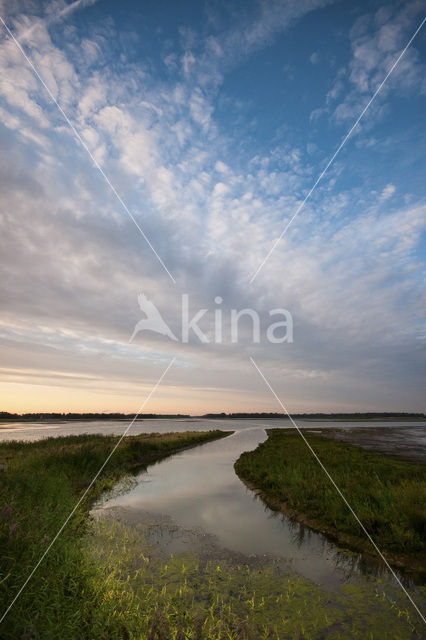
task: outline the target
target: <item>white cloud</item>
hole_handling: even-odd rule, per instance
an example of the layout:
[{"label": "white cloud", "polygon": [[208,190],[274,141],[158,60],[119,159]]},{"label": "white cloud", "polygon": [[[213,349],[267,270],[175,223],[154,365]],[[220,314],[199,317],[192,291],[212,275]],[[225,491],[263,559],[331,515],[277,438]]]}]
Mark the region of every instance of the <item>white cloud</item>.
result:
[{"label": "white cloud", "polygon": [[191,51],[186,51],[182,57],[182,64],[183,70],[185,75],[189,75],[196,61],[195,57],[194,56]]},{"label": "white cloud", "polygon": [[215,163],[215,170],[221,173],[225,174],[229,172],[229,167],[223,162],[219,160]]},{"label": "white cloud", "polygon": [[382,202],[387,200],[393,196],[396,190],[396,187],[392,184],[387,184],[382,191],[381,195],[380,196],[380,201],[382,201]]},{"label": "white cloud", "polygon": [[[391,348],[412,347],[418,335],[425,301],[415,251],[425,224],[425,205],[412,203],[395,212],[382,205],[394,195],[396,187],[389,183],[379,196],[349,189],[337,193],[326,182],[286,236],[252,289],[248,285],[249,278],[299,204],[308,180],[312,181],[314,146],[306,153],[291,144],[259,154],[244,166],[233,162],[232,146],[221,132],[215,117],[215,93],[199,83],[201,75],[217,83],[227,64],[262,47],[295,18],[324,3],[263,3],[260,23],[244,23],[205,42],[210,56],[187,55],[187,78],[178,77],[174,85],[165,85],[145,70],[100,64],[95,72],[91,65],[106,55],[96,39],[85,39],[77,77],[67,43],[60,52],[42,28],[33,31],[41,47],[37,59],[53,92],[66,104],[68,113],[174,275],[179,277],[179,289],[191,292],[194,306],[211,306],[214,295],[223,294],[225,305],[240,308],[250,306],[264,310],[282,305],[290,309],[295,317],[295,346],[285,353],[263,347],[259,354],[267,367],[281,367],[284,357],[293,393],[302,403],[306,387],[300,388],[300,379],[327,380],[327,390],[359,376],[366,359],[374,352],[376,372],[403,367]],[[17,132],[12,157],[0,161],[0,180],[4,193],[0,235],[6,274],[1,283],[2,296],[7,302],[2,312],[9,361],[19,361],[25,348],[37,366],[57,370],[66,355],[64,368],[76,373],[88,368],[95,375],[127,382],[141,374],[141,357],[148,352],[165,359],[168,346],[152,337],[129,350],[127,340],[137,318],[136,295],[142,288],[176,323],[177,312],[171,301],[176,296],[150,251],[64,125],[58,127],[58,118],[9,42],[0,47],[1,70],[19,78],[14,87],[3,85],[1,115],[6,127]],[[212,370],[211,385],[252,386],[245,378],[246,346],[234,351],[191,344],[180,356],[196,363],[184,384],[199,386],[201,371]],[[370,90],[381,58],[395,51],[397,34],[383,14],[372,43],[358,24],[349,79],[358,93]],[[330,104],[341,98],[344,84],[329,95]],[[19,336],[11,332],[10,323],[19,317]],[[317,386],[315,399],[320,402],[326,386]],[[414,354],[406,362],[407,370],[417,362]],[[396,383],[411,373],[404,371],[395,375]],[[32,138],[36,160],[27,153]],[[176,59],[172,54],[167,63],[175,69]],[[354,103],[343,101],[349,113]]]},{"label": "white cloud", "polygon": [[95,75],[90,81],[90,83],[83,89],[81,98],[79,100],[78,105],[79,115],[83,121],[91,119],[96,114],[98,110],[104,106],[107,100],[107,87],[100,79],[98,75]]},{"label": "white cloud", "polygon": [[[352,56],[347,70],[342,70],[338,73],[334,86],[328,93],[327,100],[330,105],[341,98],[343,92],[345,92],[344,100],[335,107],[334,116],[339,120],[352,119],[357,117],[365,105],[367,98],[371,97],[381,83],[417,27],[422,14],[421,3],[413,1],[398,10],[390,7],[380,9],[374,14],[365,15],[356,21],[350,33]],[[405,94],[415,89],[425,90],[425,70],[416,50],[417,42],[414,42],[401,59],[369,112],[369,120],[373,114],[380,115],[380,104],[390,90]],[[349,80],[349,91],[344,85]]]},{"label": "white cloud", "polygon": [[194,121],[201,125],[206,130],[208,129],[211,122],[211,117],[213,110],[212,106],[208,99],[202,95],[201,90],[197,89],[192,92],[192,94],[190,97],[190,111]]}]

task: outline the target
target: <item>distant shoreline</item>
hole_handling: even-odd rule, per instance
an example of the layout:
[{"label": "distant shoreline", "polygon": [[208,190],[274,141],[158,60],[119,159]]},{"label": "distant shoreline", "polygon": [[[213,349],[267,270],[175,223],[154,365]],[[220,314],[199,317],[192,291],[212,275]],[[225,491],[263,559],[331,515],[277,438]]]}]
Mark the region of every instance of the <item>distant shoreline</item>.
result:
[{"label": "distant shoreline", "polygon": [[[43,423],[81,421],[126,421],[134,419],[134,414],[112,413],[34,413],[19,414],[0,411],[0,424],[15,422],[38,422]],[[359,413],[292,413],[292,418],[301,420],[312,421],[330,420],[351,422],[364,421],[417,421],[422,422],[426,421],[425,413],[411,412],[400,413],[390,412],[361,412]],[[192,416],[188,414],[142,414],[138,416],[137,421],[161,419],[200,420],[212,419],[217,420],[249,420],[258,419],[265,420],[290,419],[286,414],[278,413],[208,413],[208,414]]]},{"label": "distant shoreline", "polygon": [[[7,414],[7,412],[0,412],[0,424],[14,422],[38,422],[42,423],[61,422],[86,421],[112,420],[117,421],[126,421],[134,419],[135,414],[86,413],[82,414],[74,413],[61,414],[59,413],[15,414]],[[157,419],[191,419],[193,416],[178,414],[140,414],[136,420]]]}]

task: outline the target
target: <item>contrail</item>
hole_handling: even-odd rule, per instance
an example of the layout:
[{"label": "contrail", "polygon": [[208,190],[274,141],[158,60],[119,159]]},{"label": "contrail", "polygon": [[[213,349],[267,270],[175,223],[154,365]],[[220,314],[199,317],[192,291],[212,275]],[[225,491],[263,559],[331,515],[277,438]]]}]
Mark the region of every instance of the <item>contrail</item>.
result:
[{"label": "contrail", "polygon": [[80,8],[84,8],[94,4],[99,0],[75,0],[74,2],[55,13],[39,19],[35,22],[24,32],[18,35],[20,41],[24,40],[30,37],[34,30],[35,30],[40,26],[48,27],[64,19],[72,13]]}]

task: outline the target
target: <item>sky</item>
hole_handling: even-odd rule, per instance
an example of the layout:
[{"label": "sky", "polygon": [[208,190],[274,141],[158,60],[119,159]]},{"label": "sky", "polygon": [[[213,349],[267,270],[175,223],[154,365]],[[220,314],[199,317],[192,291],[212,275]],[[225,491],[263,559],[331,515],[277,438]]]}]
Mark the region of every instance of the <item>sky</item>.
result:
[{"label": "sky", "polygon": [[[0,280],[0,411],[137,411],[173,358],[173,364],[145,406],[144,412],[200,414],[215,411],[283,411],[251,362],[253,358],[289,411],[426,411],[426,198],[425,187],[426,25],[421,29],[315,188],[310,191],[426,15],[424,2],[296,0],[167,1],[59,0],[0,0],[0,14],[11,33],[0,23],[0,239],[2,276]],[[141,331],[129,342],[136,323],[145,317],[138,304],[139,293],[154,303],[176,339],[150,330]],[[266,333],[275,309],[286,309],[293,320],[292,340],[271,344]],[[183,294],[188,302],[190,317],[207,308],[199,324],[210,342],[202,342],[192,329],[187,342],[181,341]],[[231,313],[250,308],[259,316],[261,340],[254,344],[250,317],[240,318],[238,342],[230,341]],[[215,339],[214,324],[221,312],[222,340]]]}]

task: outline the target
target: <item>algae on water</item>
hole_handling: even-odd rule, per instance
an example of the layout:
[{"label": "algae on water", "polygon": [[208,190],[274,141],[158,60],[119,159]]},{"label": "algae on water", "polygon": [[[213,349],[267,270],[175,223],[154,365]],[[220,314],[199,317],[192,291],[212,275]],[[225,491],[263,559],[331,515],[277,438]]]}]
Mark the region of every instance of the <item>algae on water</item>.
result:
[{"label": "algae on water", "polygon": [[[205,548],[170,555],[152,533],[159,523],[146,520],[142,523],[122,521],[116,518],[100,517],[93,520],[90,534],[86,540],[86,551],[109,586],[103,595],[103,610],[110,608],[111,616],[117,616],[117,601],[128,638],[158,640],[204,639],[209,640],[313,639],[326,638],[331,640],[375,638],[409,639],[422,637],[419,622],[409,602],[397,587],[373,578],[361,584],[351,584],[329,592],[304,578],[290,573],[271,558],[262,560],[234,555],[208,541]],[[171,520],[158,527],[163,536],[168,527],[176,527]]]}]

